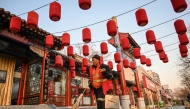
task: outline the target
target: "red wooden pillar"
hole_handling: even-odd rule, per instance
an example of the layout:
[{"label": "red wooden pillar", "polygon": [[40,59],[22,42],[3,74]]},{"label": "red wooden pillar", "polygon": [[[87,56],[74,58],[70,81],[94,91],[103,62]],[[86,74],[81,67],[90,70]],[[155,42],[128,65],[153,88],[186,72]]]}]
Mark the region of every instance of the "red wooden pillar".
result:
[{"label": "red wooden pillar", "polygon": [[138,98],[141,98],[142,96],[140,85],[138,74],[138,71],[136,71],[135,74],[135,79],[137,90]]},{"label": "red wooden pillar", "polygon": [[120,81],[121,85],[122,95],[128,95],[126,83],[124,75],[123,63],[121,61],[120,64],[122,69],[120,73],[119,71],[120,75]]},{"label": "red wooden pillar", "polygon": [[44,56],[42,60],[42,68],[41,79],[40,92],[39,104],[43,104],[44,102],[43,103],[43,98],[44,84],[44,79],[45,65],[45,60],[47,55],[45,50],[44,52]]},{"label": "red wooden pillar", "polygon": [[71,88],[71,74],[70,70],[67,70],[66,75],[66,87],[65,100],[65,106],[71,106],[72,105],[71,100],[72,89]]},{"label": "red wooden pillar", "polygon": [[20,79],[18,92],[17,105],[23,105],[23,102],[24,98],[23,100],[24,96],[23,97],[24,89],[23,91],[24,88],[25,83],[24,85],[25,81],[24,83],[25,80],[24,77],[25,79],[26,69],[27,68],[25,62],[22,62],[22,64],[21,69],[22,67],[21,71],[21,75]]},{"label": "red wooden pillar", "polygon": [[92,106],[95,106],[97,104],[93,102],[96,100],[94,93],[93,95],[92,93],[92,101],[91,102]]},{"label": "red wooden pillar", "polygon": [[21,105],[24,105],[24,100],[26,89],[27,76],[28,72],[28,64],[25,64],[25,66],[23,70],[24,70],[23,79],[23,89],[20,90],[22,90],[21,97]]}]

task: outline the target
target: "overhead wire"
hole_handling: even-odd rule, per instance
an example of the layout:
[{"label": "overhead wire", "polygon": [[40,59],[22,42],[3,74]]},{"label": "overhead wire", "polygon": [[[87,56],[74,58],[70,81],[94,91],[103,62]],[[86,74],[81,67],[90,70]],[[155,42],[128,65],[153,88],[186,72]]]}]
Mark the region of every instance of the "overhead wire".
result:
[{"label": "overhead wire", "polygon": [[[66,32],[72,31],[80,29],[91,26],[104,22],[109,20],[112,18],[108,18],[108,19],[103,20],[90,24],[88,24],[88,25],[75,28],[67,30],[57,32],[51,33],[54,34]],[[156,1],[157,0],[153,0],[153,1],[147,3],[138,7],[133,9],[117,15],[115,16],[118,17],[128,13],[136,10],[140,8],[148,5]]]},{"label": "overhead wire", "polygon": [[[32,10],[33,11],[35,11],[42,8],[47,6],[53,2],[46,4]],[[28,13],[30,11],[26,11],[28,12],[25,12],[21,14],[20,14],[16,16],[20,16]],[[54,0],[57,1],[59,0]]]},{"label": "overhead wire", "polygon": [[[184,14],[179,16],[166,21],[153,26],[149,27],[145,29],[140,30],[135,32],[130,33],[131,35],[134,34],[145,31],[150,29],[164,24],[177,19],[186,15],[190,14],[190,12],[188,12]],[[90,42],[88,43],[93,43],[106,41],[108,40],[101,40],[97,41]],[[86,43],[77,43],[76,44],[72,44],[70,45],[84,44]],[[82,27],[86,27],[88,26],[84,26]],[[171,34],[172,34],[172,33],[171,32]],[[173,32],[173,34],[174,34],[174,33]]]}]

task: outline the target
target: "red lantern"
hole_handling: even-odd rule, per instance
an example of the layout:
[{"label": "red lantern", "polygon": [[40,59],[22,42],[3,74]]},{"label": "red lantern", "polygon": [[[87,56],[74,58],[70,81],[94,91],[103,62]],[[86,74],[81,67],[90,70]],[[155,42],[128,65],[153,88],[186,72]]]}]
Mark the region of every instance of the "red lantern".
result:
[{"label": "red lantern", "polygon": [[182,35],[178,35],[178,38],[181,45],[187,45],[189,42],[189,38],[188,40],[187,34],[180,34]]},{"label": "red lantern", "polygon": [[149,30],[146,32],[146,37],[148,45],[149,44],[154,44],[156,42],[156,38],[154,32],[155,31]]},{"label": "red lantern", "polygon": [[86,67],[83,66],[83,64],[81,64],[82,69],[82,73],[86,73]]},{"label": "red lantern", "polygon": [[164,51],[160,53],[159,52],[159,56],[160,60],[165,60],[166,58],[165,52]]},{"label": "red lantern", "polygon": [[53,46],[54,42],[54,37],[51,35],[47,35],[46,38],[46,42],[45,43],[48,48],[51,48]]},{"label": "red lantern", "polygon": [[151,66],[151,62],[150,58],[147,58],[146,61],[146,66],[149,66],[147,67]]},{"label": "red lantern", "polygon": [[130,44],[128,38],[126,37],[127,38],[123,38],[122,41],[122,49],[126,51],[130,49]]},{"label": "red lantern", "polygon": [[121,72],[122,68],[120,64],[118,62],[117,67],[117,71],[120,72]]},{"label": "red lantern", "polygon": [[71,71],[71,77],[74,78],[75,78],[76,74],[76,72],[75,71]]},{"label": "red lantern", "polygon": [[100,64],[104,64],[104,61],[102,56],[100,56]]},{"label": "red lantern", "polygon": [[71,72],[72,71],[75,71],[75,65],[74,67],[70,67]]},{"label": "red lantern", "polygon": [[141,55],[140,60],[141,64],[146,64],[146,56],[145,55]]},{"label": "red lantern", "polygon": [[52,2],[50,5],[49,10],[49,18],[53,21],[59,21],[61,17],[61,6],[58,2],[54,1],[56,2]]},{"label": "red lantern", "polygon": [[179,44],[180,53],[187,53],[188,51],[188,49],[186,45],[183,45]]},{"label": "red lantern", "polygon": [[138,9],[135,14],[136,16],[137,23],[139,26],[143,26],[147,25],[148,21],[148,19],[145,9],[141,9],[143,8],[139,9]]},{"label": "red lantern", "polygon": [[175,21],[174,24],[175,29],[177,34],[182,34],[186,33],[187,29],[183,20],[181,19],[179,19]]},{"label": "red lantern", "polygon": [[91,41],[91,32],[89,28],[85,28],[82,30],[82,34],[83,42],[88,43]]},{"label": "red lantern", "polygon": [[91,0],[78,0],[79,6],[80,8],[84,10],[88,10],[91,6]]},{"label": "red lantern", "polygon": [[116,63],[120,63],[121,61],[120,54],[118,53],[116,53],[115,52],[114,57]]},{"label": "red lantern", "polygon": [[131,62],[130,65],[131,69],[135,70],[136,69],[136,65],[135,62]]},{"label": "red lantern", "polygon": [[55,65],[61,67],[63,66],[63,60],[61,56],[59,55],[58,54],[55,58]]},{"label": "red lantern", "polygon": [[83,58],[82,63],[83,66],[86,67],[88,66],[88,59],[87,58]]},{"label": "red lantern", "polygon": [[39,17],[37,13],[33,11],[29,12],[28,11],[28,15],[26,25],[30,28],[34,29],[38,27],[38,19]]},{"label": "red lantern", "polygon": [[169,61],[168,58],[167,54],[165,54],[166,59],[163,60],[164,63],[167,63]]},{"label": "red lantern", "polygon": [[133,54],[136,59],[139,59],[141,57],[140,48],[133,48]]},{"label": "red lantern", "polygon": [[71,45],[70,44],[70,35],[68,33],[64,33],[63,35],[62,33],[62,45],[67,46]]},{"label": "red lantern", "polygon": [[110,69],[113,69],[113,65],[112,61],[108,61],[108,65]]},{"label": "red lantern", "polygon": [[68,46],[67,49],[67,55],[69,56],[73,56],[73,50],[74,52],[73,47],[74,46]]},{"label": "red lantern", "polygon": [[171,0],[172,5],[175,12],[178,13],[183,12],[187,7],[187,5],[186,0]]},{"label": "red lantern", "polygon": [[108,53],[108,49],[107,44],[106,42],[102,42],[100,45],[101,53],[103,54],[107,54]]},{"label": "red lantern", "polygon": [[83,45],[83,54],[84,56],[88,56],[89,54],[89,46],[87,45]]},{"label": "red lantern", "polygon": [[15,33],[20,31],[21,25],[21,19],[18,17],[12,17],[10,21],[10,25],[9,29],[13,32]]},{"label": "red lantern", "polygon": [[157,53],[159,53],[163,52],[163,48],[162,43],[161,41],[156,41],[154,45]]},{"label": "red lantern", "polygon": [[75,67],[75,60],[72,58],[70,58],[69,63],[70,67]]},{"label": "red lantern", "polygon": [[184,58],[188,56],[188,54],[186,53],[180,53],[182,58]]},{"label": "red lantern", "polygon": [[128,68],[129,67],[129,63],[127,59],[123,59],[123,64],[124,68]]},{"label": "red lantern", "polygon": [[107,31],[109,36],[115,36],[117,33],[117,29],[116,24],[114,20],[109,20],[107,23]]}]

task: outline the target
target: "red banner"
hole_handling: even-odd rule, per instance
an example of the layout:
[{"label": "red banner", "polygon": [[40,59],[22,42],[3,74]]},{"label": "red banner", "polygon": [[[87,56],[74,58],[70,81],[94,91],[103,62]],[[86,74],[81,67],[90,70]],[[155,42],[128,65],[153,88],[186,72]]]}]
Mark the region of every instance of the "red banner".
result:
[{"label": "red banner", "polygon": [[156,85],[150,80],[145,76],[142,77],[144,83],[144,87],[155,92],[157,92]]}]

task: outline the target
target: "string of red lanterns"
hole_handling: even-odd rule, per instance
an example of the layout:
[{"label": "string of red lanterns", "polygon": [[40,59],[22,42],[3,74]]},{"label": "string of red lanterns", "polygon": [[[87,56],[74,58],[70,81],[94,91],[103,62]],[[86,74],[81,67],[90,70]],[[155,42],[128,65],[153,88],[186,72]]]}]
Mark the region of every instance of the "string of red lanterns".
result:
[{"label": "string of red lanterns", "polygon": [[[180,49],[180,53],[184,54],[186,53],[187,55],[188,50],[186,46],[189,42],[189,41],[186,34],[185,34],[187,30],[184,21],[180,19],[179,19],[174,22],[174,26],[178,35],[178,36],[180,43],[179,47]],[[150,44],[154,44],[155,46],[156,52],[163,55],[162,58],[160,57],[163,62],[168,62],[168,58],[163,58],[165,53],[162,46],[162,43],[159,41],[156,42],[156,38],[154,33],[151,29],[146,32],[147,43]],[[54,21],[59,21],[61,17],[61,5],[57,2],[53,2],[50,4],[50,8],[49,15],[51,20]],[[146,10],[141,8],[137,10],[135,14],[136,16],[137,24],[140,26],[144,26],[148,24],[148,18],[146,12]],[[27,26],[30,28],[34,29],[38,27],[38,15],[36,12],[32,11],[28,13]],[[175,12],[180,12],[184,11],[187,7],[187,4],[185,0],[180,0],[182,1],[176,0],[171,0],[173,8],[174,8]],[[67,50],[69,51],[68,56],[72,56],[73,54],[73,48],[71,48],[70,43],[70,36],[67,32],[62,35],[62,45],[65,46],[69,46]],[[17,17],[11,18],[10,26],[10,30],[14,32],[19,32],[21,23],[20,18]],[[108,35],[114,37],[117,33],[117,28],[115,23],[112,19],[107,22],[107,29]],[[138,52],[138,49],[134,49],[134,57],[143,61],[140,63],[147,64],[147,66],[151,66],[151,61],[143,55],[140,56],[140,49]],[[78,0],[79,4],[79,7],[84,10],[90,9],[91,5],[91,0]],[[91,33],[89,28],[84,28],[83,31],[83,41],[88,44],[91,40]],[[46,38],[46,46],[49,48],[53,46],[53,36],[51,35],[47,35]],[[130,48],[130,44],[128,40],[127,39],[129,38],[123,38],[122,41],[122,46],[123,50],[127,50]],[[101,52],[102,54],[106,54],[108,52],[107,43],[101,43]],[[89,49],[88,45],[84,45],[83,48],[83,55],[88,57],[89,53]],[[120,57],[120,53],[119,55],[115,53],[114,55],[115,61],[117,64],[121,61]],[[86,61],[84,61],[84,66],[86,63]],[[102,58],[102,63],[103,61],[103,56]],[[124,59],[123,62],[124,64]]]}]

